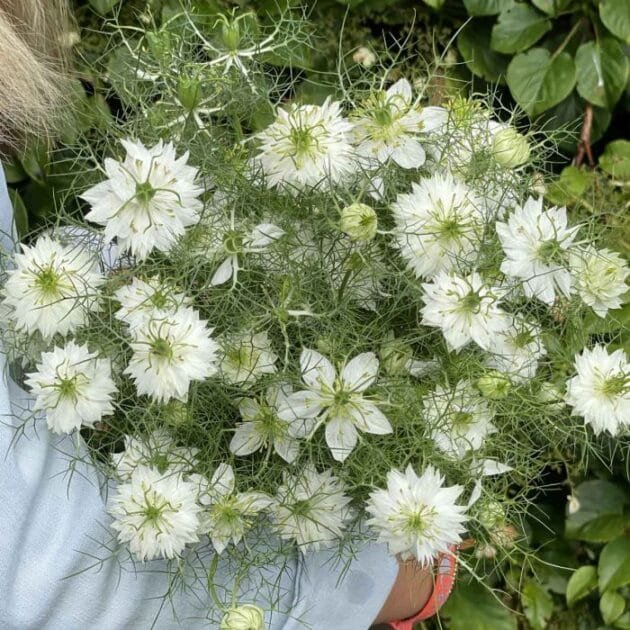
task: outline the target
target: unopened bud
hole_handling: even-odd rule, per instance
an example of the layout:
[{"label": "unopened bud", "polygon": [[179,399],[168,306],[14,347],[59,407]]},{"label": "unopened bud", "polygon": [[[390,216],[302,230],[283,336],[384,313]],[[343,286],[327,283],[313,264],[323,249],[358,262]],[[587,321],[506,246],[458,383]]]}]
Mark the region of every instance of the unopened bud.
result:
[{"label": "unopened bud", "polygon": [[498,501],[491,499],[485,500],[478,506],[477,517],[480,523],[488,530],[493,530],[505,523],[506,514],[502,504]]},{"label": "unopened bud", "polygon": [[225,20],[222,26],[222,39],[227,49],[231,51],[238,51],[241,40],[241,35],[238,20]]},{"label": "unopened bud", "polygon": [[382,366],[386,373],[392,376],[403,376],[409,373],[408,367],[413,359],[412,349],[404,342],[394,337],[393,333],[390,333],[386,341],[381,347],[379,354]]},{"label": "unopened bud", "polygon": [[223,617],[220,624],[220,630],[264,630],[264,611],[256,605],[246,604],[241,606],[230,609]]},{"label": "unopened bud", "polygon": [[497,549],[492,545],[488,544],[484,544],[478,546],[475,550],[475,556],[479,559],[486,559],[490,560],[495,558],[497,554]]},{"label": "unopened bud", "polygon": [[180,426],[188,423],[190,419],[188,408],[186,404],[179,401],[173,400],[166,405],[164,409],[164,418],[167,423],[172,426]]},{"label": "unopened bud", "polygon": [[568,510],[569,514],[573,514],[577,513],[580,509],[581,505],[578,499],[575,495],[569,495],[567,498],[568,506]]},{"label": "unopened bud", "polygon": [[358,241],[368,241],[374,238],[376,234],[378,223],[377,215],[373,208],[365,204],[359,203],[354,203],[342,209],[341,218],[341,230],[350,237],[351,240]]},{"label": "unopened bud", "polygon": [[506,168],[513,168],[523,164],[529,159],[530,151],[529,143],[526,137],[519,133],[511,126],[500,131],[494,135],[492,143],[492,152],[497,162],[502,166]]},{"label": "unopened bud", "polygon": [[184,76],[180,78],[178,88],[178,97],[183,107],[189,111],[195,110],[199,105],[201,97],[201,82],[196,78]]},{"label": "unopened bud", "polygon": [[477,382],[477,387],[482,395],[487,398],[493,400],[499,400],[505,398],[511,389],[511,382],[507,376],[497,371],[493,371],[479,378]]}]

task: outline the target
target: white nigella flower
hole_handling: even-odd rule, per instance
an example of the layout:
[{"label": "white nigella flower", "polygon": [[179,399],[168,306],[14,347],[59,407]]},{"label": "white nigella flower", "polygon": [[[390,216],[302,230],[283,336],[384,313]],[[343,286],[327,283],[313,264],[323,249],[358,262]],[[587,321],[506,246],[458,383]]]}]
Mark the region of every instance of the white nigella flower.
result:
[{"label": "white nigella flower", "polygon": [[497,432],[497,428],[492,424],[494,413],[486,401],[472,386],[469,380],[460,380],[453,389],[444,387],[440,385],[423,399],[425,419],[431,430],[431,436],[440,450],[452,458],[461,459],[470,451],[475,451],[482,448],[487,436]]},{"label": "white nigella flower", "polygon": [[528,321],[522,316],[511,316],[511,325],[503,331],[499,331],[492,339],[488,352],[488,356],[485,362],[486,366],[509,375],[512,380],[519,381],[530,379],[535,376],[538,366],[539,359],[543,357],[546,353],[542,338],[542,332],[540,326],[534,322]]},{"label": "white nigella flower", "polygon": [[523,289],[527,297],[536,297],[548,304],[552,304],[558,294],[569,297],[571,289],[571,276],[568,266],[568,255],[579,226],[567,228],[566,208],[553,207],[543,211],[543,197],[537,200],[531,197],[521,206],[517,206],[506,222],[496,222],[496,230],[507,258],[501,264],[501,271],[511,277],[520,279],[523,283]]},{"label": "white nigella flower", "polygon": [[491,346],[494,336],[509,327],[509,317],[498,305],[500,297],[498,290],[485,285],[480,275],[476,271],[465,277],[440,272],[431,283],[422,284],[425,294],[423,298],[425,305],[422,309],[422,324],[441,328],[449,349],[457,352],[472,340],[483,349],[487,349]]},{"label": "white nigella flower", "polygon": [[219,228],[214,237],[216,245],[215,252],[215,258],[226,256],[215,272],[210,282],[211,286],[218,286],[231,280],[234,286],[237,281],[241,261],[245,256],[265,252],[270,246],[284,235],[284,231],[276,225],[269,223],[260,223],[250,230],[246,230],[235,225],[234,217],[232,214],[231,225],[221,230],[219,224],[214,227],[210,225],[209,230]]},{"label": "white nigella flower", "polygon": [[316,551],[340,538],[351,517],[349,505],[351,499],[346,495],[343,483],[336,478],[330,469],[320,473],[310,464],[298,475],[284,474],[284,483],[277,489],[276,502],[272,505],[271,513],[281,537],[286,540],[294,540],[303,552]]},{"label": "white nigella flower", "polygon": [[342,116],[340,103],[329,99],[322,105],[292,105],[287,109],[278,109],[276,121],[255,137],[260,141],[259,152],[255,161],[262,167],[268,188],[280,188],[294,193],[299,190],[319,186],[326,189],[345,181],[356,169],[354,150],[350,142],[351,123]]},{"label": "white nigella flower", "polygon": [[587,305],[591,306],[597,315],[605,317],[609,309],[619,308],[622,304],[622,295],[629,289],[625,281],[630,274],[630,269],[622,257],[617,253],[607,249],[596,250],[593,246],[572,250],[569,259],[574,285],[580,297]]},{"label": "white nigella flower", "polygon": [[43,353],[36,372],[28,374],[25,382],[36,399],[34,409],[45,411],[48,428],[56,434],[69,433],[83,425],[91,427],[104,416],[113,413],[113,395],[118,391],[112,379],[110,361],[105,359],[98,359],[96,354],[90,353],[86,345],[79,346],[71,340],[64,348],[56,347],[53,351]]},{"label": "white nigella flower", "polygon": [[568,380],[565,399],[568,405],[573,406],[572,415],[581,415],[587,424],[590,424],[597,435],[604,431],[614,436],[630,427],[630,364],[624,351],[620,348],[609,354],[605,346],[597,344],[592,350],[584,349],[581,354],[575,355],[575,367],[577,374]]},{"label": "white nigella flower", "polygon": [[326,426],[325,431],[326,441],[331,450],[333,457],[338,461],[344,461],[356,446],[359,431],[381,435],[391,433],[392,428],[388,420],[373,401],[364,396],[364,392],[375,383],[379,366],[379,361],[374,353],[369,352],[358,355],[344,365],[338,374],[329,360],[314,350],[304,348],[300,357],[302,379],[307,389],[290,394],[278,409],[279,417],[291,422],[289,430],[295,438],[310,437],[323,422]]},{"label": "white nigella flower", "polygon": [[229,336],[223,341],[223,355],[220,362],[220,370],[222,375],[229,383],[250,385],[257,381],[260,377],[266,374],[272,374],[277,371],[276,362],[278,357],[272,350],[272,346],[267,331],[259,333],[248,332]]},{"label": "white nigella flower", "polygon": [[464,184],[456,180],[448,173],[443,175],[439,173],[413,184],[411,193],[399,195],[392,208],[396,223],[397,241],[401,254],[416,277],[433,277],[441,271],[462,271],[469,267],[478,254],[485,221],[482,201]]},{"label": "white nigella flower", "polygon": [[422,565],[427,567],[439,553],[447,553],[450,545],[458,544],[465,529],[462,524],[466,519],[465,512],[467,507],[454,504],[463,491],[463,486],[443,487],[444,479],[437,470],[429,466],[419,478],[410,464],[404,473],[394,469],[387,474],[387,489],[378,489],[371,493],[366,509],[373,516],[366,522],[378,532],[380,541],[388,543],[390,553],[401,556],[404,561],[413,557]]},{"label": "white nigella flower", "polygon": [[117,239],[118,244],[122,250],[128,250],[140,260],[146,259],[153,249],[164,252],[169,250],[184,233],[186,227],[196,224],[199,220],[203,204],[198,198],[204,191],[196,182],[198,170],[188,165],[188,152],[176,159],[176,150],[172,143],[165,144],[161,141],[149,149],[139,142],[122,140],[127,155],[122,162],[109,158],[105,160],[104,166],[108,179],[94,186],[80,196],[92,206],[85,219],[105,226],[104,233],[107,240]]},{"label": "white nigella flower", "polygon": [[175,312],[181,307],[192,305],[192,299],[170,287],[157,277],[149,278],[145,281],[134,276],[130,283],[118,289],[115,293],[116,299],[120,302],[121,306],[115,314],[116,318],[126,323],[133,329],[143,326],[148,320],[163,317]]},{"label": "white nigella flower", "polygon": [[187,397],[190,382],[194,380],[202,380],[214,374],[217,370],[216,364],[218,345],[211,337],[212,329],[208,329],[205,321],[199,319],[199,314],[191,308],[184,307],[170,315],[149,320],[145,325],[133,331],[133,339],[130,345],[133,351],[133,356],[124,372],[133,378],[139,394],[147,394],[160,403],[174,398],[185,401]]},{"label": "white nigella flower", "polygon": [[385,91],[379,91],[373,94],[359,111],[359,115],[354,124],[353,137],[357,147],[357,153],[367,161],[367,166],[372,167],[387,163],[390,159],[404,169],[418,168],[424,164],[426,156],[417,134],[432,132],[444,125],[449,117],[447,111],[440,107],[421,107],[413,100],[411,83],[405,78],[399,80]]},{"label": "white nigella flower", "polygon": [[278,408],[285,403],[288,396],[293,392],[290,385],[271,385],[266,391],[265,397],[261,402],[251,398],[244,398],[240,400],[239,409],[243,421],[237,424],[230,446],[231,452],[239,456],[248,455],[265,447],[274,448],[275,452],[287,462],[292,463],[296,458],[299,452],[299,442],[289,434],[289,422],[278,417]]},{"label": "white nigella flower", "polygon": [[31,246],[21,244],[22,252],[14,255],[15,268],[7,270],[7,279],[3,290],[4,296],[3,303],[10,308],[10,317],[15,321],[17,330],[24,330],[29,333],[38,331],[48,340],[56,334],[66,335],[87,323],[89,312],[98,309],[98,291],[104,280],[99,268],[98,259],[77,246],[64,246],[44,234]]},{"label": "white nigella flower", "polygon": [[209,483],[201,483],[199,501],[204,507],[204,512],[201,518],[200,532],[208,534],[217,553],[222,553],[229,543],[238,544],[248,529],[250,529],[257,515],[272,504],[272,498],[261,492],[247,492],[239,493],[235,491],[236,486],[235,477],[232,467],[227,464],[220,464]]},{"label": "white nigella flower", "polygon": [[154,468],[139,466],[134,471],[129,481],[118,486],[116,493],[108,502],[108,512],[115,519],[111,527],[118,532],[118,541],[128,545],[130,551],[141,561],[163,558],[173,559],[182,553],[186,544],[198,542],[199,516],[202,508],[197,502],[197,489],[194,483],[184,480],[181,475],[168,472],[164,474]]},{"label": "white nigella flower", "polygon": [[146,436],[139,436],[125,435],[125,448],[123,452],[113,454],[112,458],[118,479],[125,481],[129,480],[137,467],[142,466],[154,468],[163,474],[168,472],[173,473],[189,474],[196,465],[196,456],[198,449],[180,446],[177,445],[167,430],[159,427]]}]

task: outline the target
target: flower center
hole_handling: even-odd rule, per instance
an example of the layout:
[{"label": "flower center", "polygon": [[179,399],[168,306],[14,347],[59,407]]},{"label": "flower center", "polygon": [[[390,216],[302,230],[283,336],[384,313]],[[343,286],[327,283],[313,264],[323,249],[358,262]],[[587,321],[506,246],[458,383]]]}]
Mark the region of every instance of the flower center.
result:
[{"label": "flower center", "polygon": [[73,376],[75,377],[69,378],[62,378],[56,386],[59,393],[59,398],[76,398],[77,392],[77,385],[78,375]]},{"label": "flower center", "polygon": [[151,296],[150,300],[151,304],[155,307],[161,309],[167,306],[168,302],[168,298],[166,294],[158,290]]},{"label": "flower center", "polygon": [[144,182],[136,182],[135,196],[142,204],[146,204],[150,202],[154,197],[157,191],[148,181]]},{"label": "flower center", "polygon": [[624,374],[619,374],[608,378],[604,381],[601,387],[602,393],[610,397],[620,396],[626,389],[628,385],[628,377]]},{"label": "flower center", "polygon": [[156,468],[161,474],[165,473],[169,466],[169,461],[167,456],[163,453],[153,453],[148,462],[150,466]]},{"label": "flower center", "polygon": [[462,227],[459,221],[455,218],[448,218],[439,222],[436,227],[437,236],[442,240],[449,241],[459,238],[463,233]]},{"label": "flower center", "polygon": [[298,500],[293,503],[291,507],[291,510],[294,516],[300,516],[304,517],[308,515],[311,507],[308,498],[303,500]]},{"label": "flower center", "polygon": [[458,434],[465,434],[468,430],[473,420],[473,414],[466,412],[461,411],[457,411],[451,415],[451,423],[453,431]]},{"label": "flower center", "polygon": [[44,295],[53,296],[57,294],[59,290],[60,275],[54,270],[52,266],[43,269],[37,274],[36,281],[38,287]]},{"label": "flower center", "polygon": [[237,254],[242,252],[243,248],[243,236],[240,232],[236,231],[228,231],[223,238],[223,243],[224,249],[228,254],[233,255]]},{"label": "flower center", "polygon": [[307,156],[313,153],[316,143],[315,138],[310,128],[299,126],[293,128],[290,133],[290,141],[294,148],[296,158],[298,158]]},{"label": "flower center", "polygon": [[517,348],[524,348],[534,340],[534,337],[531,332],[524,330],[517,333],[513,338],[513,345]]},{"label": "flower center", "polygon": [[158,527],[158,522],[162,520],[163,514],[168,505],[168,502],[158,495],[151,493],[155,496],[151,497],[145,495],[145,500],[146,502],[143,508],[142,512],[144,516],[144,520],[143,525],[148,523],[155,527]]},{"label": "flower center", "polygon": [[174,353],[171,344],[165,339],[159,338],[152,341],[150,345],[150,350],[152,355],[169,360],[172,359]]},{"label": "flower center", "polygon": [[562,264],[564,261],[564,251],[559,242],[555,239],[544,242],[540,245],[537,251],[537,256],[542,263],[547,265],[554,264]]},{"label": "flower center", "polygon": [[461,311],[467,313],[479,313],[482,299],[476,292],[471,292],[466,295],[460,299],[459,304]]}]

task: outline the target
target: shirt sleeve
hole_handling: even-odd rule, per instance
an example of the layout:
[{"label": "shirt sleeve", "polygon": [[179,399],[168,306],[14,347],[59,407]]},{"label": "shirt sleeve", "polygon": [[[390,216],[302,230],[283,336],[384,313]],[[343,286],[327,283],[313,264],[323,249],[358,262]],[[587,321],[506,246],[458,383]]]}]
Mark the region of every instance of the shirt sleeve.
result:
[{"label": "shirt sleeve", "polygon": [[[382,606],[396,577],[397,564],[383,546],[369,541],[358,547],[350,563],[331,550],[300,556],[283,549],[284,559],[279,562],[275,538],[260,533],[246,545],[247,558],[216,557],[208,547],[191,548],[175,573],[164,560],[134,564],[113,539],[103,497],[104,488],[78,433],[59,437],[50,433],[43,418],[32,411],[33,398],[9,377],[4,354],[0,345],[0,574],[0,629],[5,630],[120,630],[218,628],[222,612],[208,593],[209,578],[215,583],[215,596],[228,608],[231,602],[256,604],[265,610],[267,630],[318,630],[333,627],[337,630],[367,630]],[[0,252],[13,250],[12,214],[2,171],[0,166]]]}]

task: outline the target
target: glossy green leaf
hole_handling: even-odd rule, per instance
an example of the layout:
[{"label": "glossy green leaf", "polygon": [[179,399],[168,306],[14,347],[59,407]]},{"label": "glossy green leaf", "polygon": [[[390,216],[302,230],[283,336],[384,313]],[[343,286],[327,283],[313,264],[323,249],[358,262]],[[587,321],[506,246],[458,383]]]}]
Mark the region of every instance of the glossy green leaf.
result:
[{"label": "glossy green leaf", "polygon": [[446,0],[424,0],[424,3],[431,7],[432,8],[438,10],[444,5],[445,1]]},{"label": "glossy green leaf", "polygon": [[630,583],[630,538],[622,536],[606,545],[601,552],[598,565],[599,586],[600,594],[608,590],[613,590]]},{"label": "glossy green leaf", "polygon": [[551,16],[554,16],[568,7],[572,0],[532,0],[532,4],[542,11],[546,13]]},{"label": "glossy green leaf", "polygon": [[509,64],[507,71],[507,83],[515,99],[525,112],[531,117],[535,116],[562,101],[572,90],[575,84],[575,66],[572,58],[568,53],[564,52],[554,58],[545,48],[535,48],[523,53],[516,55]]},{"label": "glossy green leaf", "polygon": [[118,5],[120,0],[88,0],[89,5],[97,12],[102,15],[109,13],[116,5]]},{"label": "glossy green leaf", "polygon": [[449,618],[448,630],[516,630],[517,626],[516,617],[510,610],[494,597],[487,587],[474,582],[474,584],[458,584],[442,609],[441,616]]},{"label": "glossy green leaf", "polygon": [[597,570],[595,566],[587,565],[578,568],[572,575],[568,583],[566,594],[567,604],[571,606],[578,601],[582,599],[597,588]]},{"label": "glossy green leaf", "polygon": [[496,52],[510,54],[520,52],[529,48],[534,44],[547,32],[551,29],[551,23],[548,18],[527,4],[518,3],[500,13],[497,24],[492,28],[491,45]]},{"label": "glossy green leaf", "polygon": [[619,630],[630,630],[630,611],[623,613],[620,617],[616,619],[613,625]]},{"label": "glossy green leaf", "polygon": [[608,36],[597,41],[591,41],[581,45],[578,49],[575,57],[577,80],[577,91],[584,99],[597,106],[612,108],[620,98],[626,84],[630,70],[630,63],[618,41]]},{"label": "glossy green leaf", "polygon": [[464,0],[464,4],[468,13],[472,16],[485,16],[496,15],[500,13],[510,6],[514,5],[514,0]]},{"label": "glossy green leaf", "polygon": [[525,614],[530,626],[534,630],[544,630],[547,626],[549,620],[553,612],[554,607],[554,603],[552,598],[545,588],[535,581],[530,580],[524,586],[521,594],[521,598]]},{"label": "glossy green leaf", "polygon": [[630,2],[627,0],[602,0],[599,4],[599,12],[601,20],[609,31],[627,44],[630,44]]},{"label": "glossy green leaf", "polygon": [[608,625],[613,624],[623,613],[625,609],[625,600],[621,595],[613,591],[609,591],[602,594],[599,604],[600,612],[604,621]]},{"label": "glossy green leaf", "polygon": [[490,45],[491,27],[487,21],[472,19],[460,32],[457,39],[457,45],[462,58],[472,73],[490,82],[504,82],[508,64],[510,60],[509,56],[498,53],[492,50]]},{"label": "glossy green leaf", "polygon": [[574,204],[583,195],[594,180],[594,175],[592,171],[574,166],[568,166],[563,169],[558,178],[553,181],[548,185],[545,197],[552,203],[559,206]]},{"label": "glossy green leaf", "polygon": [[608,144],[599,160],[599,164],[601,168],[615,179],[630,180],[630,141],[624,140],[618,140]]}]

